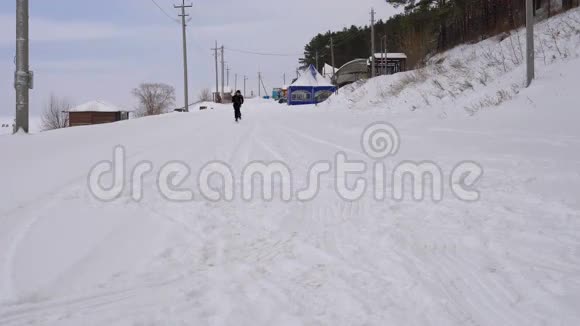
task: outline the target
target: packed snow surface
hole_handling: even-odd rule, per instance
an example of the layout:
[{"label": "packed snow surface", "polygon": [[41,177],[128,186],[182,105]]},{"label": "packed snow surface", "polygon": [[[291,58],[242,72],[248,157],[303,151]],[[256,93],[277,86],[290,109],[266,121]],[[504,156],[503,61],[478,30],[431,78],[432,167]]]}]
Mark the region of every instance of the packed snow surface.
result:
[{"label": "packed snow surface", "polygon": [[[211,109],[34,134],[0,137],[0,325],[310,325],[580,325],[580,139],[578,95],[580,61],[572,52],[567,58],[539,67],[538,78],[530,88],[519,88],[492,105],[479,105],[482,92],[496,93],[505,83],[522,85],[523,72],[491,73],[486,85],[426,104],[413,93],[413,87],[428,87],[419,81],[392,99],[381,97],[374,80],[348,93],[346,89],[322,106],[290,107],[263,100],[248,100],[243,108],[244,120],[236,125],[232,107],[205,103]],[[370,191],[357,201],[345,201],[334,192],[335,173],[323,174],[319,194],[313,201],[243,200],[238,192],[232,201],[209,202],[197,192],[197,173],[207,162],[222,161],[230,164],[239,188],[242,170],[250,161],[282,161],[290,167],[298,188],[306,184],[308,167],[320,160],[333,161],[339,151],[353,160],[375,161],[362,152],[360,137],[366,127],[378,121],[390,122],[401,135],[400,151],[384,161],[389,170],[402,161],[434,161],[447,176],[460,161],[475,161],[486,171],[476,187],[480,194],[479,202],[464,202],[452,195],[446,184],[443,201],[403,199],[376,200]],[[121,197],[108,203],[94,198],[87,185],[89,170],[99,162],[110,160],[117,145],[125,148],[127,174],[140,162],[151,162],[155,171],[143,177],[143,198],[137,202],[130,197],[130,179]],[[159,194],[156,171],[175,160],[187,163],[192,173],[181,186],[195,190],[193,201],[171,202]],[[366,100],[375,92],[375,101]]]}]

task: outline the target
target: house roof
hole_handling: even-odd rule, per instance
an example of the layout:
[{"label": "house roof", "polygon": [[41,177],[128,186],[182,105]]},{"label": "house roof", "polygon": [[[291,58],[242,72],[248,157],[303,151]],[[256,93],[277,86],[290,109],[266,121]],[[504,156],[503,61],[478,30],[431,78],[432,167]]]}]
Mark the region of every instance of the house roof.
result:
[{"label": "house roof", "polygon": [[316,69],[313,65],[311,65],[301,72],[299,78],[290,86],[304,86],[308,87],[323,86],[333,86],[331,82],[322,76]]},{"label": "house roof", "polygon": [[79,106],[69,109],[68,112],[131,112],[135,110],[122,108],[100,100],[96,100],[94,101],[88,102]]},{"label": "house roof", "polygon": [[[407,55],[404,53],[387,53],[387,58],[390,59],[407,59]],[[380,59],[384,58],[385,54],[386,53],[375,53],[375,58]]]}]

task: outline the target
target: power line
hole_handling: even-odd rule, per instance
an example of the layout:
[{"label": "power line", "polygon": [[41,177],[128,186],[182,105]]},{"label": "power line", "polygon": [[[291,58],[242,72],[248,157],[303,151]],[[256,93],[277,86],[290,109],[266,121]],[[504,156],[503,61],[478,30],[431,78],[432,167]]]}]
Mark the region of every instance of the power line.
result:
[{"label": "power line", "polygon": [[157,0],[151,0],[152,3],[166,16],[173,21],[177,23],[180,23],[180,21],[176,19],[164,9],[155,1]]},{"label": "power line", "polygon": [[230,51],[248,54],[254,55],[265,56],[272,56],[287,57],[291,57],[303,55],[304,54],[299,54],[293,53],[295,54],[273,53],[261,52],[245,50],[231,48],[227,47],[229,48],[225,48],[225,49]]}]

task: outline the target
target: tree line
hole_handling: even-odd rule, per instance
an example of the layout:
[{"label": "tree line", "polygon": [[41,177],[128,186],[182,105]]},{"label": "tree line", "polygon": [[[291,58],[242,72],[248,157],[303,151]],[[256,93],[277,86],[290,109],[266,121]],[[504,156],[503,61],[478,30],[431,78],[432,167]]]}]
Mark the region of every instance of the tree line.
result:
[{"label": "tree line", "polygon": [[[385,21],[379,20],[375,25],[375,50],[380,53],[382,40],[386,35],[388,52],[405,52],[408,57],[408,66],[412,68],[417,66],[429,55],[444,51],[460,44],[480,41],[484,39],[525,25],[525,0],[384,0],[397,8],[404,7],[404,12],[394,16]],[[337,68],[354,59],[371,57],[371,35],[370,26],[358,27],[354,25],[341,31],[331,31],[317,35],[305,46],[304,57],[300,59],[300,65],[305,66],[316,63],[317,52],[320,69],[324,63],[331,64],[330,42],[332,36],[335,46],[335,63]],[[578,6],[578,0],[534,0],[535,14],[547,17]]]}]

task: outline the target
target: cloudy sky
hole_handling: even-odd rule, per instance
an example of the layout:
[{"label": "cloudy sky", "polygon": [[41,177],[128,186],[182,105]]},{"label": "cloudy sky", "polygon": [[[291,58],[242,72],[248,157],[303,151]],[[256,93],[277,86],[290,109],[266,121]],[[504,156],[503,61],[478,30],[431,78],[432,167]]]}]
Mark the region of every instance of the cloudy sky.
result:
[{"label": "cloudy sky", "polygon": [[[68,98],[75,104],[95,99],[101,99],[123,106],[134,107],[134,100],[129,92],[141,82],[164,82],[176,87],[179,105],[183,95],[182,74],[181,31],[178,23],[166,15],[149,0],[102,0],[98,1],[78,0],[31,0],[31,68],[35,73],[35,88],[31,94],[32,115],[37,115],[51,93]],[[232,49],[297,55],[284,57],[258,56],[226,51],[226,62],[231,68],[230,82],[233,88],[235,73],[239,75],[238,88],[242,88],[243,74],[248,76],[248,94],[252,90],[257,91],[257,72],[262,71],[266,87],[270,89],[283,83],[283,74],[294,75],[305,44],[319,32],[340,29],[346,26],[368,24],[370,7],[374,7],[378,18],[386,18],[398,12],[381,0],[303,0],[283,1],[261,0],[187,0],[195,6],[190,10],[191,20],[188,26],[190,89],[190,97],[197,98],[200,89],[215,85],[215,70],[211,49],[216,41]],[[13,79],[15,44],[15,1],[0,1],[0,116],[12,116],[14,109]],[[177,18],[177,12],[172,5],[180,0],[156,0],[167,13]]]}]

